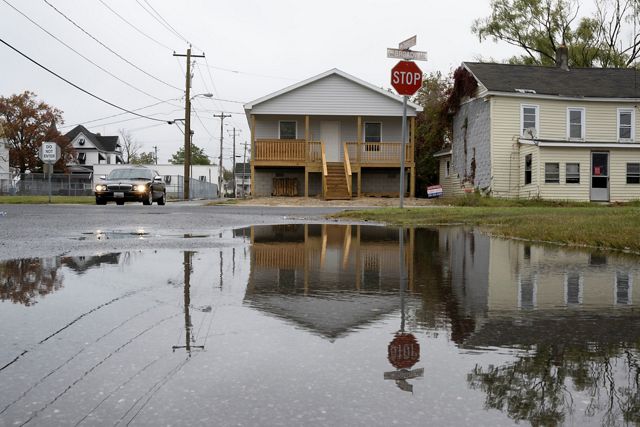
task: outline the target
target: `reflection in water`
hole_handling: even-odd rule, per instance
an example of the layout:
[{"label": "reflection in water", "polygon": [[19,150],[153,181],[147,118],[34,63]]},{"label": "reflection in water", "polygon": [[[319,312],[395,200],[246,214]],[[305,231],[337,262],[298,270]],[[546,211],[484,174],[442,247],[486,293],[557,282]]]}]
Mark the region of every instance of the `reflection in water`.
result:
[{"label": "reflection in water", "polygon": [[3,301],[7,300],[12,302],[29,306],[37,303],[37,298],[42,297],[61,288],[63,279],[62,275],[58,271],[60,264],[58,259],[54,258],[27,258],[0,262],[0,300]]}]

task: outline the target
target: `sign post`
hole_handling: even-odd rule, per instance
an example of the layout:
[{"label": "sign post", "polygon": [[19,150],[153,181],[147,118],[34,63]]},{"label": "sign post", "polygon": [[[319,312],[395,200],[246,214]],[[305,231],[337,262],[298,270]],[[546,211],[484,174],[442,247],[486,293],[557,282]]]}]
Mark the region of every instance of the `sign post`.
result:
[{"label": "sign post", "polygon": [[410,38],[399,43],[399,49],[387,48],[387,58],[398,58],[405,59],[395,65],[391,71],[391,84],[398,93],[403,96],[402,140],[401,154],[400,189],[400,208],[403,208],[404,200],[404,195],[405,155],[407,139],[407,101],[408,97],[416,93],[422,86],[422,71],[412,60],[427,60],[426,52],[420,51],[412,51],[408,48],[415,46],[417,42],[417,35]]},{"label": "sign post", "polygon": [[53,171],[53,164],[58,161],[61,155],[61,151],[59,146],[53,142],[43,142],[40,148],[39,156],[41,160],[45,163],[46,169],[45,169],[48,174],[48,182],[49,186],[48,193],[48,202],[51,203],[51,178]]}]

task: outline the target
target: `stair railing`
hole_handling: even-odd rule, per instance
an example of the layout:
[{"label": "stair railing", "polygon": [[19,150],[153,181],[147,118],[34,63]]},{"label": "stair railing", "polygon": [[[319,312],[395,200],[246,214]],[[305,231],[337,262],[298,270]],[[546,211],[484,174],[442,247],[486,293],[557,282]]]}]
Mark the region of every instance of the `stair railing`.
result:
[{"label": "stair railing", "polygon": [[323,192],[323,196],[326,197],[327,191],[327,181],[328,171],[327,166],[326,155],[325,146],[323,142],[321,142],[321,149],[322,171],[323,176],[322,180]]},{"label": "stair railing", "polygon": [[346,143],[343,143],[344,159],[344,166],[347,189],[350,198],[352,194],[352,172],[350,164],[350,160],[347,145]]}]

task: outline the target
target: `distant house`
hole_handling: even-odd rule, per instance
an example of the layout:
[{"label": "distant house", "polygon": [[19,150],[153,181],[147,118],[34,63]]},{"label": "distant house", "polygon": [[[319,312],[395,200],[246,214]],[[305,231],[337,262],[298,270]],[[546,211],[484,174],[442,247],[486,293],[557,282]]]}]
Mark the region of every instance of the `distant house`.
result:
[{"label": "distant house", "polygon": [[98,133],[93,133],[89,131],[82,125],[78,125],[65,135],[71,143],[77,154],[75,161],[71,166],[81,166],[76,169],[84,169],[91,171],[93,165],[106,164],[119,164],[124,163],[122,148],[120,144],[118,136],[103,136]]},{"label": "distant house", "polygon": [[[4,136],[1,126],[0,128],[0,175],[9,173],[10,172],[9,167],[9,144]],[[2,176],[0,176],[1,180]]]},{"label": "distant house", "polygon": [[235,168],[235,185],[236,189],[235,191],[236,197],[242,197],[251,193],[251,189],[250,185],[251,181],[251,169],[249,163],[236,163]]},{"label": "distant house", "polygon": [[348,199],[355,195],[398,195],[400,191],[400,162],[402,150],[405,150],[406,179],[403,191],[413,196],[415,192],[415,164],[414,160],[415,132],[415,117],[422,107],[408,102],[408,142],[403,148],[401,135],[402,121],[402,97],[368,83],[337,69],[333,69],[246,104],[244,108],[251,130],[251,190],[254,196],[287,195],[313,196],[321,195],[326,199]]},{"label": "distant house", "polygon": [[451,145],[436,155],[440,162],[440,180],[446,195],[476,189],[496,197],[515,198],[536,198],[584,201],[627,201],[640,198],[640,146],[637,107],[640,97],[640,77],[634,69],[568,69],[565,48],[558,52],[556,67],[550,67],[463,62],[456,85],[470,88],[458,102],[453,122],[453,139]]}]

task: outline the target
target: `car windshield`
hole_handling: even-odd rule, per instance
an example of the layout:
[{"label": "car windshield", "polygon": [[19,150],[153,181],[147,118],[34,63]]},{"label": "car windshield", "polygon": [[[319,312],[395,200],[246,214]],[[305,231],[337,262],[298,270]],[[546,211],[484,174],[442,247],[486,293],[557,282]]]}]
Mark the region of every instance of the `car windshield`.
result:
[{"label": "car windshield", "polygon": [[115,169],[110,172],[108,176],[108,180],[127,179],[145,179],[149,180],[153,179],[153,175],[152,171],[145,169]]}]

